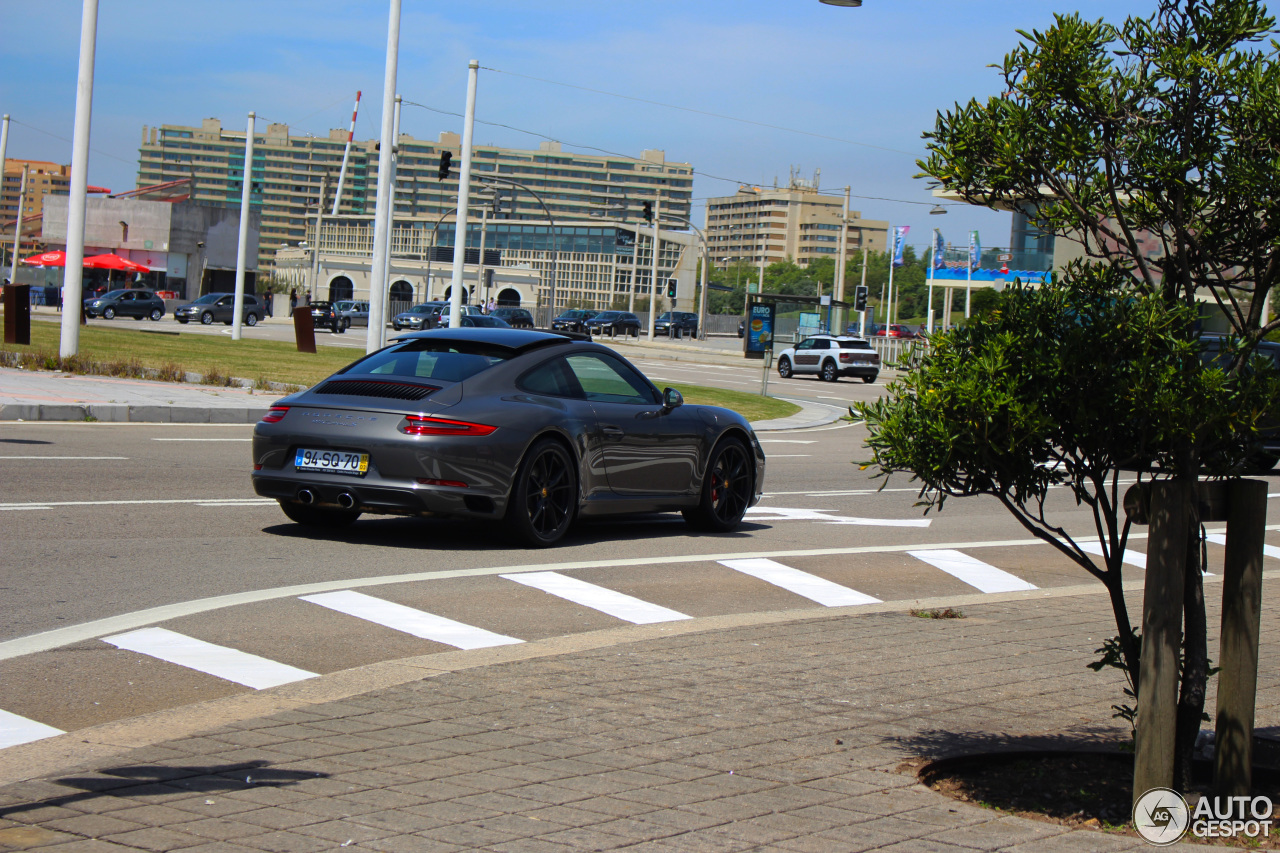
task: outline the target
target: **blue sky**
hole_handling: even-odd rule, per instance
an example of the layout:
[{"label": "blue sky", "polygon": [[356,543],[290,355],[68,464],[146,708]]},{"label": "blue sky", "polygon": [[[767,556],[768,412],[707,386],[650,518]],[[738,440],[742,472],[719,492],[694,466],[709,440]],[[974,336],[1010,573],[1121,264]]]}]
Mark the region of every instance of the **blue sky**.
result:
[{"label": "blue sky", "polygon": [[[1047,27],[1055,10],[1114,20],[1151,11],[1155,0],[866,0],[862,9],[831,7],[812,0],[457,0],[449,3],[403,0],[398,89],[406,100],[401,130],[430,140],[444,130],[460,131],[465,97],[468,59],[480,61],[477,113],[476,142],[534,149],[544,136],[561,141],[565,149],[638,155],[646,148],[664,149],[668,160],[692,163],[697,171],[694,221],[701,222],[705,197],[733,194],[738,183],[784,185],[791,169],[834,192],[849,184],[862,215],[912,227],[909,242],[924,247],[934,226],[953,244],[967,243],[968,230],[979,229],[985,246],[1008,244],[1008,215],[953,205],[946,216],[930,216],[931,196],[915,165],[938,110],[1000,90],[994,64],[1019,41],[1015,30]],[[321,135],[348,124],[356,90],[364,91],[356,138],[379,136],[389,2],[385,0],[220,0],[192,3],[163,0],[100,0],[89,182],[119,191],[135,186],[141,128],[220,117],[226,127],[243,128],[252,109],[263,132],[267,121],[288,123],[293,133]],[[10,35],[0,47],[0,112],[12,114],[8,156],[68,163],[71,157],[81,11],[80,0],[0,0],[0,26]]]}]

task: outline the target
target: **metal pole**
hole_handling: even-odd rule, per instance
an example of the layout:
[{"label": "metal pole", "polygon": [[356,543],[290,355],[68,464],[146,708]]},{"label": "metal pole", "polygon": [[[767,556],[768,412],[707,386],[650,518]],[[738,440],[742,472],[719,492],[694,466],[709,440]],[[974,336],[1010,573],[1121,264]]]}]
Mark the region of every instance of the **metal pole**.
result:
[{"label": "metal pole", "polygon": [[73,144],[73,153],[68,206],[66,259],[64,275],[64,308],[61,326],[60,355],[67,358],[78,353],[79,332],[82,310],[84,239],[86,211],[88,155],[93,91],[98,0],[83,0],[81,36]]},{"label": "metal pole", "polygon": [[[834,301],[842,303],[845,299],[845,285],[847,241],[847,229],[848,211],[851,187],[847,185],[844,189],[844,197],[841,215],[841,224],[837,266],[833,285]],[[842,333],[844,326],[843,308],[836,308],[832,307],[835,312],[835,320],[830,331],[834,334]]]},{"label": "metal pole", "polygon": [[487,219],[489,207],[487,203],[481,206],[481,227],[477,267],[476,290],[483,302],[480,310],[487,310],[488,296],[487,288],[484,287],[485,267],[484,253],[485,253]]},{"label": "metal pole", "polygon": [[312,248],[312,268],[309,286],[306,291],[315,294],[319,294],[319,255],[321,242],[322,216],[324,205],[324,196],[327,190],[327,174],[321,177],[320,195],[317,201],[316,210],[316,222],[314,238]]},{"label": "metal pole", "polygon": [[[0,122],[0,196],[2,196],[7,150],[7,142],[10,118],[9,114],[4,114]],[[19,221],[21,218],[21,204],[19,207]]]},{"label": "metal pole", "polygon": [[15,223],[15,231],[9,281],[13,284],[17,284],[16,279],[16,272],[18,264],[18,256],[20,245],[20,237],[23,219],[23,206],[29,171],[29,164],[24,164],[20,186],[18,213]]},{"label": "metal pole", "polygon": [[639,229],[638,224],[633,233],[634,235],[631,257],[630,270],[630,279],[628,309],[629,313],[634,313],[635,307],[635,294],[637,282],[637,259],[639,247],[638,243]]},{"label": "metal pole", "polygon": [[[457,216],[455,220],[456,235],[451,279],[450,304],[450,328],[461,327],[461,298],[464,281],[465,250],[468,219],[474,121],[478,71],[478,60],[470,60],[468,67],[468,80],[461,155],[462,161],[460,171]],[[554,297],[554,279],[551,292]]]},{"label": "metal pole", "polygon": [[[385,301],[389,303],[389,288],[393,264],[392,237],[394,230],[395,200],[396,184],[398,164],[398,143],[401,107],[401,96],[396,94],[393,121],[393,139],[396,140],[392,147],[391,176],[391,199],[386,232],[385,250],[386,264],[386,275],[381,283]],[[386,322],[379,325],[379,347],[386,346]]]},{"label": "metal pole", "polygon": [[[863,253],[863,259],[861,277],[861,286],[865,289],[866,283],[868,256],[868,249],[864,244]],[[859,334],[862,338],[866,336],[866,310],[859,311]]]},{"label": "metal pole", "polygon": [[660,245],[661,194],[657,191],[655,198],[653,225],[652,263],[652,274],[649,313],[648,320],[648,336],[650,341],[654,341],[655,335],[656,304],[658,288],[657,284],[658,278],[658,260]]},{"label": "metal pole", "polygon": [[349,131],[341,163],[337,189],[334,200],[331,215],[335,217],[339,215],[339,204],[349,158],[362,92],[358,90]]},{"label": "metal pole", "polygon": [[386,232],[390,226],[391,212],[391,161],[393,150],[394,101],[397,77],[401,0],[390,0],[388,31],[385,66],[375,224],[370,273],[369,318],[366,340],[366,352],[373,352],[381,347],[386,318],[385,291],[379,284],[385,280],[387,265],[385,248]]},{"label": "metal pole", "polygon": [[248,115],[242,183],[242,193],[238,240],[237,264],[233,305],[232,340],[240,340],[242,329],[248,231],[250,208],[250,199],[252,180],[252,162],[254,143],[255,113],[251,111]]}]

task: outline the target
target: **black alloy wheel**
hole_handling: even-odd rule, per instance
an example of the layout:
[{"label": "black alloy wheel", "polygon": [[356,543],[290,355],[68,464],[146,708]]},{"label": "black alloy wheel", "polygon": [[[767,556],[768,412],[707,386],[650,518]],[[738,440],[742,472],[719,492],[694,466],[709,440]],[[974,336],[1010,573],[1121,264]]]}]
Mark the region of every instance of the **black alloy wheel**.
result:
[{"label": "black alloy wheel", "polygon": [[288,518],[297,523],[311,528],[330,529],[348,526],[360,517],[361,512],[345,510],[328,507],[320,507],[298,503],[293,501],[279,500],[279,504],[281,509]]},{"label": "black alloy wheel", "polygon": [[700,503],[696,508],[683,510],[682,514],[688,523],[695,527],[714,532],[726,532],[734,530],[739,524],[751,500],[754,484],[752,467],[746,446],[737,438],[726,438],[717,445],[711,455],[703,481]]},{"label": "black alloy wheel", "polygon": [[863,378],[864,383],[871,384],[875,382],[877,375],[864,375]]},{"label": "black alloy wheel", "polygon": [[163,314],[163,312],[158,308],[153,308],[149,315],[149,319],[154,322],[160,320]]},{"label": "black alloy wheel", "polygon": [[114,318],[116,313],[114,307],[109,306],[104,309],[102,313],[102,317],[109,320]]},{"label": "black alloy wheel", "polygon": [[790,360],[784,356],[779,360],[778,367],[779,376],[783,379],[791,378],[792,372],[792,368]]},{"label": "black alloy wheel", "polygon": [[256,325],[258,321],[257,315],[253,313],[248,313],[245,318],[245,325],[252,327]]},{"label": "black alloy wheel", "polygon": [[206,311],[200,315],[200,322],[204,325],[212,325],[214,318],[212,312]]},{"label": "black alloy wheel", "polygon": [[834,382],[838,381],[838,374],[835,362],[831,360],[827,360],[823,365],[822,370],[822,380],[830,382]]},{"label": "black alloy wheel", "polygon": [[543,438],[531,447],[519,469],[506,512],[507,528],[518,542],[529,547],[546,547],[554,544],[564,536],[573,521],[577,500],[577,486],[573,458],[563,445],[553,439]]}]

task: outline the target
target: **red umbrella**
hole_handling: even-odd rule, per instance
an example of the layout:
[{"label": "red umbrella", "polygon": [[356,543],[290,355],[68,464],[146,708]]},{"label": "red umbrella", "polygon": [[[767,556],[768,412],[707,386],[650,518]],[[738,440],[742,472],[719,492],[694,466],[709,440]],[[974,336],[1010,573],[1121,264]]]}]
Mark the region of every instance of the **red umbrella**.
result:
[{"label": "red umbrella", "polygon": [[65,251],[52,251],[36,255],[23,259],[23,263],[29,265],[42,267],[53,266],[63,267],[66,263],[66,255]]},{"label": "red umbrella", "polygon": [[90,257],[84,259],[84,265],[89,268],[123,270],[131,272],[151,272],[150,268],[119,256],[113,253],[109,253]]}]

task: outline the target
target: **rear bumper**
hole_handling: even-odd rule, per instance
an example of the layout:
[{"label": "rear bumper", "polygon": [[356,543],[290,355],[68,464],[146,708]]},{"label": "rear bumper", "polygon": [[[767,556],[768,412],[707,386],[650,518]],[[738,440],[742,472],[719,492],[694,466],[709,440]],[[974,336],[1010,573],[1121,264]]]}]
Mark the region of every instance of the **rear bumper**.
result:
[{"label": "rear bumper", "polygon": [[379,485],[354,478],[337,476],[325,477],[313,475],[295,476],[280,472],[262,473],[254,472],[253,489],[260,496],[283,501],[304,502],[302,492],[307,489],[314,497],[310,502],[317,506],[340,507],[339,496],[346,494],[354,500],[355,508],[363,512],[376,514],[465,516],[490,519],[501,517],[504,507],[488,495],[469,494],[467,489],[423,486],[414,488]]}]

